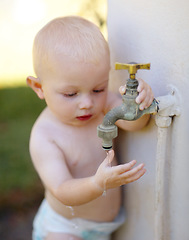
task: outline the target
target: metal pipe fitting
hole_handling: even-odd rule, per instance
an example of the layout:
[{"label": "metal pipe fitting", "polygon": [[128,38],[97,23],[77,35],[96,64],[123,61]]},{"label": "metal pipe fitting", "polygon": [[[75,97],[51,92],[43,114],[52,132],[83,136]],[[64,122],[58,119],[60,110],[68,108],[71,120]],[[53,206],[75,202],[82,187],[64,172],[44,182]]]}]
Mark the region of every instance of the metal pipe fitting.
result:
[{"label": "metal pipe fitting", "polygon": [[97,127],[97,133],[100,138],[102,138],[102,145],[103,149],[108,150],[112,149],[112,139],[116,137],[117,137],[117,126],[115,125],[116,121],[120,119],[129,121],[133,121],[136,120],[145,114],[150,114],[158,112],[159,107],[158,106],[158,102],[155,98],[152,103],[148,108],[141,111],[139,108],[139,104],[136,103],[136,98],[138,95],[137,89],[138,85],[138,81],[135,79],[135,75],[138,69],[148,69],[150,68],[150,64],[122,64],[116,63],[116,69],[128,69],[130,74],[130,78],[127,81],[126,87],[126,91],[122,98],[123,103],[119,106],[114,108],[107,113],[104,118],[102,124]]}]

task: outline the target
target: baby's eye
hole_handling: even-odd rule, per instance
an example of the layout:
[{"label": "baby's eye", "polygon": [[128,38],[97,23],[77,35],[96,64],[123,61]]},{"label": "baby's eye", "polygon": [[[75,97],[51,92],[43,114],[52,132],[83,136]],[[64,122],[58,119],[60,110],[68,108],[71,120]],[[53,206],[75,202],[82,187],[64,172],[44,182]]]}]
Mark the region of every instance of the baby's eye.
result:
[{"label": "baby's eye", "polygon": [[77,93],[64,93],[63,96],[68,97],[72,97],[77,95]]},{"label": "baby's eye", "polygon": [[104,92],[104,87],[103,89],[98,89],[92,91],[95,93],[99,93]]}]

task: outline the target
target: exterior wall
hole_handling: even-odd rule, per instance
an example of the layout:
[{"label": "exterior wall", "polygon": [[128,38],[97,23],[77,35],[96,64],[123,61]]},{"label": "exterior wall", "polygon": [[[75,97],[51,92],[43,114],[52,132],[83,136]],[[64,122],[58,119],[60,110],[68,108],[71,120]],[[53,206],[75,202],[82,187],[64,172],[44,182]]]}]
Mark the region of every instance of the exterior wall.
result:
[{"label": "exterior wall", "polygon": [[[144,63],[151,62],[151,71],[139,70],[137,76],[146,80],[151,86],[154,92],[155,97],[168,94],[168,85],[171,84],[177,88],[181,98],[180,104],[181,114],[179,117],[174,117],[173,122],[168,131],[167,152],[165,178],[165,194],[164,217],[164,239],[179,240],[177,239],[188,240],[189,238],[188,224],[189,220],[189,185],[188,181],[189,161],[189,126],[188,122],[189,116],[188,96],[189,82],[189,29],[188,25],[189,21],[189,4],[188,0],[156,0],[152,1],[142,0],[134,0],[130,1],[126,0],[108,0],[108,37],[111,54],[112,70],[110,76],[110,87],[116,92],[120,84],[124,83],[128,76],[126,70],[113,71],[115,61],[124,63],[133,62]],[[122,161],[126,162],[135,159],[146,164],[147,172],[143,178],[137,182],[129,184],[125,188],[125,198],[124,202],[127,210],[127,223],[115,234],[115,239],[124,240],[141,240],[154,239],[154,215],[156,162],[157,129],[153,116],[148,126],[141,131],[130,133],[119,132],[118,143],[119,141],[118,153]]]}]

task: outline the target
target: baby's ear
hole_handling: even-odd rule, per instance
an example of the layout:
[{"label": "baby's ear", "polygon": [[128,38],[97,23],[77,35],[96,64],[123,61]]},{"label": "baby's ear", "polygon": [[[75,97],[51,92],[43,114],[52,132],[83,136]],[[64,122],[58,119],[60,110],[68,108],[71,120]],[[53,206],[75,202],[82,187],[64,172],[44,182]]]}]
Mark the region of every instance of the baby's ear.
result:
[{"label": "baby's ear", "polygon": [[33,76],[28,76],[26,80],[28,86],[32,88],[33,90],[37,95],[40,99],[44,99],[44,96],[41,83],[39,79],[40,78],[31,77]]}]

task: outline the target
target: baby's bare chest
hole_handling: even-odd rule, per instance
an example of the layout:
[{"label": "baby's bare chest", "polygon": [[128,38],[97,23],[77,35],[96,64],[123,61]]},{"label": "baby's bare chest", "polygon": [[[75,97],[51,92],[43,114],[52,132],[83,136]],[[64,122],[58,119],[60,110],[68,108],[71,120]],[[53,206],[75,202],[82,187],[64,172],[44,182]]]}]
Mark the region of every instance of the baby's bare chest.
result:
[{"label": "baby's bare chest", "polygon": [[86,131],[79,131],[71,132],[67,135],[64,131],[63,137],[64,141],[59,141],[58,144],[62,151],[68,167],[70,171],[74,177],[86,177],[95,174],[99,166],[105,158],[106,154],[102,147],[101,143],[101,139],[98,138],[96,129],[92,129],[94,130]]}]

